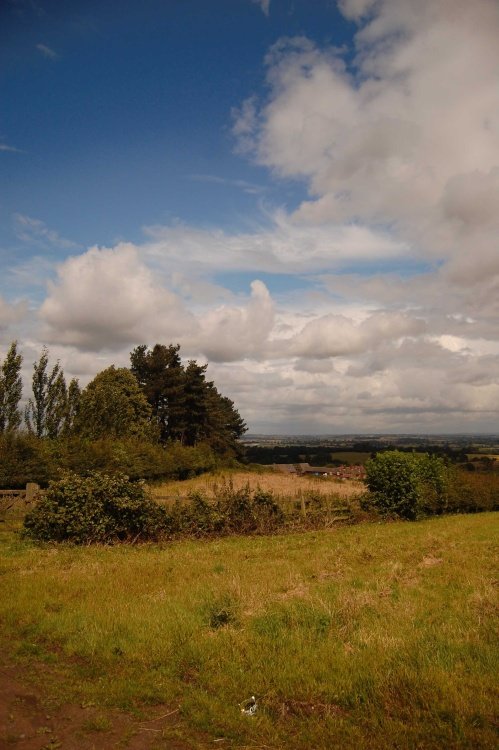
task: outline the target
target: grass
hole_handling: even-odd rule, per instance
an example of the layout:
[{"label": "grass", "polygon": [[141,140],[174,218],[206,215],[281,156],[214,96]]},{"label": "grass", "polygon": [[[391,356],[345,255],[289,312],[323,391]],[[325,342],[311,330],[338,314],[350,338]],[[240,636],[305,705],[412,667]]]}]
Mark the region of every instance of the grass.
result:
[{"label": "grass", "polygon": [[[23,541],[6,523],[1,535],[0,613],[3,648],[9,647],[20,665],[46,666],[48,676],[56,668],[57,678],[46,684],[52,700],[85,702],[137,711],[158,704],[179,707],[177,730],[188,738],[189,731],[206,733],[206,746],[269,748],[319,749],[324,748],[492,748],[497,746],[497,572],[494,555],[498,528],[497,514],[437,518],[419,523],[366,524],[326,531],[268,537],[235,537],[207,542],[183,541],[165,545],[99,547],[39,546]],[[255,716],[244,716],[239,705],[255,694],[258,706]],[[107,727],[103,710],[100,729]]]},{"label": "grass", "polygon": [[209,497],[213,495],[216,488],[225,482],[231,481],[236,490],[248,485],[253,489],[259,487],[265,491],[272,491],[278,501],[299,498],[302,494],[311,492],[323,495],[336,495],[342,498],[356,497],[365,490],[365,485],[361,482],[351,480],[343,481],[330,477],[326,478],[322,477],[288,475],[274,471],[264,471],[259,472],[241,471],[234,472],[228,471],[222,471],[217,474],[203,475],[187,480],[180,481],[174,480],[155,485],[151,488],[153,496],[160,497],[186,497],[190,492],[201,491]]},{"label": "grass", "polygon": [[371,456],[371,452],[361,451],[340,451],[336,452],[331,452],[331,460],[338,460],[343,463],[352,465],[359,464],[365,464],[369,460]]}]

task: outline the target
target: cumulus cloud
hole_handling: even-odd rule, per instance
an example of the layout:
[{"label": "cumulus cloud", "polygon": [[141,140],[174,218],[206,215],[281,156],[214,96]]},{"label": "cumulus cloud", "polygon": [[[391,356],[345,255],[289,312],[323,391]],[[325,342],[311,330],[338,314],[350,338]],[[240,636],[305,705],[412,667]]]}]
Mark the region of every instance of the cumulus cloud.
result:
[{"label": "cumulus cloud", "polygon": [[[240,150],[271,170],[275,177],[300,179],[310,194],[294,211],[264,207],[260,221],[239,232],[177,224],[147,227],[142,245],[122,243],[113,248],[94,248],[63,261],[39,311],[45,341],[83,378],[112,361],[126,364],[129,349],[138,343],[180,342],[183,355],[209,359],[210,373],[223,393],[233,398],[253,430],[323,432],[496,430],[499,413],[499,346],[496,339],[499,302],[499,116],[497,106],[497,71],[499,67],[499,5],[493,0],[339,0],[340,11],[358,27],[352,58],[336,48],[321,48],[305,37],[278,40],[266,57],[268,92],[266,98],[248,97],[234,113],[234,133]],[[19,214],[16,227],[21,240],[75,249],[41,221]],[[244,273],[249,290],[225,288],[217,272]],[[278,286],[281,273],[307,282],[288,293]],[[0,325],[10,325],[13,310],[0,304]],[[251,191],[255,186],[236,180],[233,187]],[[275,290],[260,279],[276,278]],[[223,178],[197,175],[216,184]]]},{"label": "cumulus cloud", "polygon": [[[299,358],[291,370],[293,379],[307,379],[314,404],[322,403],[321,385],[348,402],[350,423],[378,429],[388,414],[391,425],[423,429],[437,419],[451,429],[460,422],[492,426],[497,415],[497,318],[499,314],[499,111],[497,107],[497,72],[499,68],[499,7],[494,0],[420,0],[339,0],[339,10],[358,27],[352,57],[335,48],[321,48],[305,37],[283,38],[274,45],[265,59],[268,90],[266,98],[249,97],[234,113],[234,133],[239,150],[273,171],[276,177],[302,179],[310,194],[285,220],[311,260],[309,275],[325,292],[333,311],[288,322],[287,355]],[[369,268],[369,256],[347,252],[344,240],[354,228],[370,237],[371,256],[379,262],[383,255],[373,249],[372,238],[381,231],[396,253],[385,256],[385,274]],[[341,407],[324,406],[322,414],[346,420]],[[305,237],[313,237],[323,253],[311,252]],[[352,303],[365,311],[360,317],[348,313]],[[335,255],[335,237],[345,252]],[[312,404],[303,402],[303,421]],[[329,245],[316,241],[327,234]],[[347,311],[333,310],[344,304]]]},{"label": "cumulus cloud", "polygon": [[25,316],[27,312],[27,301],[21,301],[13,303],[9,303],[4,300],[0,294],[0,329],[6,330],[12,325],[21,321]]},{"label": "cumulus cloud", "polygon": [[210,359],[216,361],[224,361],[239,360],[251,357],[260,358],[266,349],[266,343],[273,328],[274,320],[274,310],[272,300],[266,287],[261,281],[255,280],[251,285],[251,297],[247,305],[243,307],[230,307],[225,305],[210,311],[201,320],[201,332],[202,338],[199,344],[204,354]]},{"label": "cumulus cloud", "polygon": [[497,169],[499,162],[499,116],[497,108],[497,71],[499,63],[499,7],[494,0],[423,0],[416,4],[411,0],[345,1],[340,6],[344,14],[359,24],[354,67],[346,67],[338,50],[320,49],[304,37],[278,41],[267,57],[269,96],[257,109],[254,98],[243,106],[235,129],[247,148],[250,137],[256,160],[283,175],[307,179],[312,197],[298,208],[295,218],[312,223],[349,221],[358,218],[365,224],[388,223],[403,239],[412,241],[420,253],[446,256],[461,252],[461,228],[472,234],[473,227],[495,222],[498,214]]},{"label": "cumulus cloud", "polygon": [[56,282],[49,282],[49,293],[40,310],[40,317],[46,325],[46,337],[48,341],[96,350],[103,348],[117,349],[124,344],[142,340],[146,334],[159,336],[163,339],[174,340],[180,335],[188,332],[192,324],[192,318],[175,295],[160,287],[155,281],[153,273],[140,261],[137,251],[132,245],[122,244],[112,249],[92,248],[85,254],[68,258],[58,269],[58,278]]},{"label": "cumulus cloud", "polygon": [[57,281],[48,283],[48,295],[41,306],[39,314],[44,326],[44,337],[47,342],[90,351],[112,350],[119,351],[125,347],[147,341],[181,341],[186,348],[186,353],[198,352],[215,361],[228,361],[261,355],[274,321],[273,303],[263,282],[256,280],[251,284],[251,297],[238,305],[226,303],[196,315],[189,310],[181,297],[159,283],[154,274],[142,261],[135,246],[123,243],[113,248],[92,248],[83,255],[70,257],[58,267]]},{"label": "cumulus cloud", "polygon": [[410,317],[399,313],[380,312],[370,316],[361,323],[357,324],[350,319],[339,315],[328,315],[316,318],[305,325],[301,331],[290,343],[290,353],[297,356],[320,359],[348,355],[368,351],[377,347],[381,341],[386,340],[395,341],[403,337],[419,335],[427,330],[425,320]]}]

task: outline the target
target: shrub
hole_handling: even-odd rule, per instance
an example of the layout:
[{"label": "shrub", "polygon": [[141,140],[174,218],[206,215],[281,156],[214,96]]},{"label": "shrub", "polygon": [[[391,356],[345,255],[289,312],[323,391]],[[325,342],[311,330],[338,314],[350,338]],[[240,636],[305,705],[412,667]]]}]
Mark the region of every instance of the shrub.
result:
[{"label": "shrub", "polygon": [[455,469],[451,474],[447,492],[447,508],[449,512],[460,512],[473,513],[485,511],[495,511],[499,509],[499,476],[490,472],[470,472],[466,470]]},{"label": "shrub", "polygon": [[26,516],[24,526],[26,535],[41,541],[70,541],[78,544],[91,543],[111,543],[121,541],[130,541],[158,539],[169,531],[170,520],[166,510],[149,498],[142,482],[132,482],[124,475],[109,476],[98,472],[84,478],[68,471],[59,481],[51,482],[46,493]]},{"label": "shrub", "polygon": [[284,524],[284,515],[274,499],[273,494],[258,488],[251,490],[249,484],[239,489],[235,489],[230,480],[215,487],[213,500],[206,499],[202,493],[197,492],[190,494],[190,503],[185,506],[178,506],[173,509],[174,531],[200,536],[236,533],[269,533]]},{"label": "shrub", "polygon": [[363,507],[373,507],[382,513],[395,515],[402,518],[413,520],[426,513],[441,513],[446,510],[447,500],[448,471],[442,459],[437,457],[419,453],[405,453],[397,451],[388,451],[376,455],[366,463],[368,493],[363,501]]},{"label": "shrub", "polygon": [[49,479],[54,475],[56,468],[56,463],[51,451],[50,442],[42,440],[28,433],[19,432],[0,435],[0,487],[10,489],[24,488],[27,482],[35,482],[43,486],[47,486]]}]

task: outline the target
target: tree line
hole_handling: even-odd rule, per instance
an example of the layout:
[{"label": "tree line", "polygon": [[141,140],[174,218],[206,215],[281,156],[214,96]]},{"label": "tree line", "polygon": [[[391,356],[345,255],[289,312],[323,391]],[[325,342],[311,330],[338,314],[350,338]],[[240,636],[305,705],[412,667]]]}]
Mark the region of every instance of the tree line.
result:
[{"label": "tree line", "polygon": [[[22,384],[21,371],[23,358],[14,340],[0,366],[0,437],[4,455],[7,448],[17,445],[36,445],[38,453],[56,455],[55,463],[64,464],[63,453],[73,469],[76,458],[73,454],[86,450],[88,455],[99,454],[90,468],[108,469],[111,460],[120,465],[116,469],[127,470],[127,461],[117,461],[116,456],[126,452],[137,473],[144,462],[131,461],[130,454],[148,455],[147,465],[158,464],[157,473],[170,462],[165,464],[165,454],[175,455],[180,463],[189,455],[189,465],[203,466],[207,458],[234,458],[240,455],[239,439],[246,429],[245,423],[231,400],[220,393],[213,382],[206,377],[207,366],[190,359],[185,365],[180,358],[180,346],[156,344],[151,350],[145,345],[138,346],[130,353],[130,368],[112,365],[98,373],[83,390],[75,377],[68,382],[59,361],[50,365],[48,348],[44,347],[33,367],[30,396],[22,409]],[[8,480],[0,474],[0,483]],[[104,453],[115,458],[103,459]],[[79,462],[85,467],[89,460]]]}]

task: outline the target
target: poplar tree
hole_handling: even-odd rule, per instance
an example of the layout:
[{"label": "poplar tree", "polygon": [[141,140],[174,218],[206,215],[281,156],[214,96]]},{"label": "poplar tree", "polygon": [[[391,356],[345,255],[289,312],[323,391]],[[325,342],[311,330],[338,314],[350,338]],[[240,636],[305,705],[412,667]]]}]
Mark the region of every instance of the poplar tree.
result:
[{"label": "poplar tree", "polygon": [[47,405],[47,397],[48,377],[47,373],[48,359],[48,350],[44,346],[40,358],[33,366],[32,387],[33,398],[30,398],[25,410],[25,419],[29,432],[33,433],[38,437],[42,437],[45,430],[45,421]]},{"label": "poplar tree", "polygon": [[68,397],[66,384],[64,374],[60,366],[59,362],[57,362],[48,378],[47,387],[46,409],[45,422],[45,432],[48,438],[54,439],[58,437],[62,430],[67,410],[67,403]]},{"label": "poplar tree", "polygon": [[22,421],[22,417],[19,405],[22,394],[22,381],[20,373],[23,359],[22,355],[17,352],[17,341],[13,341],[2,365],[0,373],[0,433],[8,432],[12,432],[18,429]]},{"label": "poplar tree", "polygon": [[66,412],[65,410],[64,422],[62,430],[63,434],[66,436],[73,434],[78,416],[80,407],[81,391],[78,380],[74,377],[70,382],[67,389]]},{"label": "poplar tree", "polygon": [[40,358],[33,366],[32,387],[33,397],[29,399],[25,412],[25,420],[29,431],[39,437],[57,438],[62,432],[65,425],[68,406],[68,392],[63,371],[58,361],[49,372],[48,370],[49,358],[48,348],[43,347]]}]

